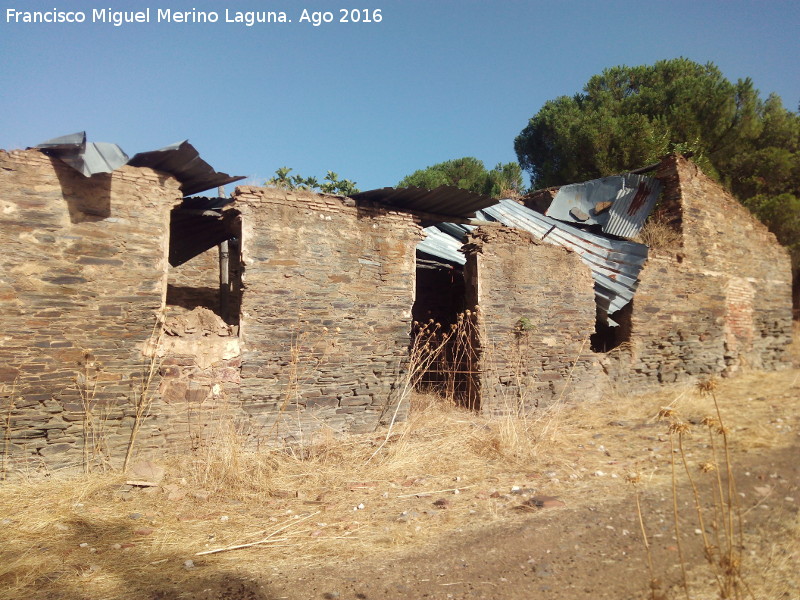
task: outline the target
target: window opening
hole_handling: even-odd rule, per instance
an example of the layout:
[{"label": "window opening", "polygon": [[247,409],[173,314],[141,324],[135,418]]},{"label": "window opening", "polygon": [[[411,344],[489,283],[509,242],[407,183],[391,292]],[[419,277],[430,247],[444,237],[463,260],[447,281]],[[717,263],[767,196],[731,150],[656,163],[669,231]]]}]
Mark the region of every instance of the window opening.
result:
[{"label": "window opening", "polygon": [[[633,303],[633,299],[629,303],[609,317],[598,305],[597,310],[595,332],[590,336],[591,350],[598,353],[604,353],[617,348],[624,343],[629,342],[631,338]],[[609,321],[616,322],[616,326],[612,325]]]},{"label": "window opening", "polygon": [[[201,307],[214,313],[232,328],[232,333],[238,333],[241,304],[242,265],[240,248],[241,222],[239,212],[234,210],[190,209],[178,207],[171,212],[169,269],[166,304],[170,315],[179,315]],[[186,199],[197,201],[202,200],[208,202],[226,199]]]}]

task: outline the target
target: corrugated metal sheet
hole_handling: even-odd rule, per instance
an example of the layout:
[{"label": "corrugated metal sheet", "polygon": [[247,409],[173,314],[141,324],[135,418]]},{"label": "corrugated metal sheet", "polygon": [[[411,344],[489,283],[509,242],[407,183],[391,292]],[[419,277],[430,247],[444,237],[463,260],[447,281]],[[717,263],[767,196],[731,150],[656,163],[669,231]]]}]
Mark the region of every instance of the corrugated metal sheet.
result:
[{"label": "corrugated metal sheet", "polygon": [[511,200],[501,200],[497,205],[482,210],[483,214],[503,224],[528,231],[540,239],[575,251],[592,272],[595,283],[595,292],[599,307],[611,314],[623,307],[633,298],[638,282],[638,276],[648,256],[648,249],[646,245],[625,241],[611,239],[584,231],[535,212]]},{"label": "corrugated metal sheet", "polygon": [[494,204],[496,200],[484,195],[450,186],[441,186],[432,190],[414,187],[402,188],[385,188],[361,192],[351,196],[354,200],[375,202],[399,209],[412,210],[446,216],[466,218],[472,217],[476,211]]},{"label": "corrugated metal sheet", "polygon": [[417,244],[417,250],[438,258],[461,265],[466,264],[466,259],[464,254],[460,250],[463,244],[462,238],[464,233],[460,236],[455,236],[445,232],[435,226],[423,228],[427,238]]},{"label": "corrugated metal sheet", "polygon": [[180,183],[183,194],[187,196],[244,179],[244,176],[233,176],[216,171],[200,157],[196,149],[187,141],[179,142],[158,150],[136,154],[131,160],[116,144],[101,142],[87,143],[85,131],[45,141],[35,147],[49,155],[58,158],[88,177],[97,173],[109,173],[126,164],[138,167],[149,167],[173,175]]},{"label": "corrugated metal sheet", "polygon": [[[634,296],[638,283],[638,276],[648,256],[647,246],[633,242],[611,239],[584,231],[529,209],[511,200],[505,199],[476,213],[478,218],[498,222],[508,226],[524,230],[547,242],[568,248],[576,252],[584,263],[590,268],[595,282],[595,297],[601,313],[612,314],[626,305]],[[418,250],[432,256],[458,264],[465,264],[465,258],[459,250],[463,243],[464,233],[473,227],[446,223],[425,229],[427,238],[417,246]]]},{"label": "corrugated metal sheet", "polygon": [[[632,238],[638,233],[655,205],[661,189],[659,181],[642,175],[629,173],[560,187],[545,215],[562,221],[590,225],[600,225],[605,233],[621,237]],[[611,205],[603,208],[603,203]]]},{"label": "corrugated metal sheet", "polygon": [[196,196],[192,197],[184,198],[179,207],[180,209],[199,210],[220,210],[234,203],[234,199],[225,197],[205,197]]},{"label": "corrugated metal sheet", "polygon": [[201,211],[176,208],[171,211],[170,228],[169,262],[173,267],[181,265],[194,257],[235,236],[239,230],[238,219],[239,215],[237,211],[229,210],[217,211],[209,210],[202,214],[197,214]]},{"label": "corrugated metal sheet", "polygon": [[87,143],[85,131],[45,141],[35,147],[51,156],[58,158],[88,177],[96,173],[109,173],[128,163],[129,158],[117,144],[101,142]]},{"label": "corrugated metal sheet", "polygon": [[227,210],[234,202],[233,198],[215,197],[208,198],[195,196],[183,199],[182,203],[171,211],[169,261],[172,266],[178,266],[221,243],[239,235],[240,228],[239,213],[235,210]]},{"label": "corrugated metal sheet", "polygon": [[245,176],[231,176],[226,173],[216,171],[200,157],[198,152],[188,141],[184,140],[158,150],[136,154],[127,164],[138,167],[149,167],[175,176],[181,184],[181,189],[184,195],[190,195],[245,179]]},{"label": "corrugated metal sheet", "polygon": [[657,179],[649,178],[642,175],[634,175],[630,174],[625,176],[626,184],[626,191],[618,196],[610,208],[610,219],[604,231],[610,234],[626,238],[634,238],[642,228],[645,221],[652,211],[657,201],[661,191],[661,184]]},{"label": "corrugated metal sheet", "polygon": [[475,228],[474,226],[462,224],[444,223],[440,223],[436,225],[440,230],[455,237],[463,242],[466,233],[467,233]]}]

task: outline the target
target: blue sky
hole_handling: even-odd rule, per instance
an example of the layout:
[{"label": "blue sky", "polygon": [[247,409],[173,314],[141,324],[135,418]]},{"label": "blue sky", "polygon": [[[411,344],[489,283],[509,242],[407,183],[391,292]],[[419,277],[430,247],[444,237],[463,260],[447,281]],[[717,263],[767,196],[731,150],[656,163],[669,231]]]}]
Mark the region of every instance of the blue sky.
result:
[{"label": "blue sky", "polygon": [[[516,160],[512,141],[547,99],[577,93],[591,76],[610,66],[647,64],[679,56],[717,64],[729,79],[751,77],[763,96],[775,91],[795,111],[800,101],[800,1],[569,2],[365,0],[341,2],[162,0],[47,0],[0,0],[0,149],[22,148],[61,135],[86,129],[89,140],[117,142],[130,156],[187,138],[215,168],[261,183],[282,165],[321,178],[329,169],[356,181],[362,190],[394,185],[406,174],[437,162],[471,154],[491,165]],[[44,24],[7,23],[7,10],[54,10],[86,12],[88,22]],[[151,22],[131,24],[90,23],[92,10],[111,7],[127,12],[151,8]],[[244,25],[224,22],[226,11],[284,11],[293,23]],[[157,9],[216,11],[221,19],[216,24],[156,22]],[[341,7],[381,11],[381,23],[338,23]],[[303,11],[332,11],[335,22],[317,27],[299,21]]]}]

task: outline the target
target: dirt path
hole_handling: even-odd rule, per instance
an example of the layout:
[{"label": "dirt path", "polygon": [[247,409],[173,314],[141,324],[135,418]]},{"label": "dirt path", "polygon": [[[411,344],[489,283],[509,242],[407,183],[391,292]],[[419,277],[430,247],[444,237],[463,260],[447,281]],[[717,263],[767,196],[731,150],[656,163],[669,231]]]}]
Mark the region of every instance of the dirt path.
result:
[{"label": "dirt path", "polygon": [[[571,506],[522,513],[511,522],[455,534],[431,551],[409,553],[387,560],[380,556],[364,556],[339,565],[301,565],[254,579],[225,578],[199,582],[193,589],[154,598],[193,598],[251,600],[357,599],[362,600],[421,598],[507,600],[541,598],[556,600],[577,599],[630,599],[647,597],[648,573],[635,508],[632,499],[607,501],[587,494]],[[744,529],[749,535],[744,554],[753,564],[748,579],[763,577],[759,569],[769,570],[773,543],[781,547],[798,544],[797,531],[786,524],[796,523],[800,493],[800,469],[797,446],[776,452],[754,452],[739,458],[736,473],[739,491],[743,493]],[[672,518],[671,490],[663,487],[645,494],[643,510],[652,542],[657,574],[665,589],[681,581]],[[688,564],[696,566],[694,576],[706,578],[696,526],[687,519],[682,526],[682,545]],[[795,579],[793,598],[800,598],[800,587]],[[783,567],[796,571],[800,564],[789,564]],[[687,490],[681,490],[680,498],[690,498]]]}]

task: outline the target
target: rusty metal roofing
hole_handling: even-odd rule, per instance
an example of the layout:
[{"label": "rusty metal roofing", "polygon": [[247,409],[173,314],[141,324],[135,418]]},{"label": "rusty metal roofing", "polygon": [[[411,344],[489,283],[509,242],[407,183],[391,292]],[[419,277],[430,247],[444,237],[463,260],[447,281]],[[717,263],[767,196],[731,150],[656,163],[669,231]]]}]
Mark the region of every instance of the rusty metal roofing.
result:
[{"label": "rusty metal roofing", "polygon": [[496,200],[484,195],[450,186],[441,186],[431,190],[417,187],[397,188],[390,187],[361,192],[351,196],[354,200],[374,202],[402,210],[416,211],[445,216],[465,218],[473,217],[476,211],[494,204]]},{"label": "rusty metal roofing", "polygon": [[506,225],[528,231],[538,238],[550,243],[568,248],[576,252],[584,263],[591,269],[595,284],[595,293],[598,306],[611,315],[631,301],[638,285],[638,276],[648,256],[648,246],[638,243],[611,239],[576,228],[533,211],[511,200],[506,199],[493,206],[483,210],[483,214]]},{"label": "rusty metal roofing", "polygon": [[[597,304],[602,314],[613,314],[631,301],[638,285],[638,276],[648,256],[648,247],[634,242],[612,239],[576,228],[527,208],[512,200],[505,199],[476,213],[479,219],[498,222],[508,226],[527,231],[539,239],[575,251],[590,269],[595,283],[595,295]],[[442,223],[425,229],[427,236],[416,248],[421,252],[457,264],[465,264],[465,258],[459,251],[463,243],[464,234],[474,227]]]},{"label": "rusty metal roofing", "polygon": [[562,186],[558,191],[546,212],[547,216],[563,221],[586,225],[600,225],[603,232],[620,237],[633,238],[639,232],[654,206],[661,191],[661,186],[658,180],[639,174],[628,173],[624,175],[611,176],[586,182]]},{"label": "rusty metal roofing", "polygon": [[187,196],[244,179],[244,176],[233,176],[216,171],[200,157],[196,149],[186,140],[170,145],[158,150],[136,154],[131,160],[116,144],[101,142],[87,142],[85,132],[79,132],[44,142],[34,147],[51,156],[58,158],[88,177],[98,173],[109,173],[126,164],[137,167],[148,167],[171,174],[179,181],[183,194]]}]

